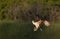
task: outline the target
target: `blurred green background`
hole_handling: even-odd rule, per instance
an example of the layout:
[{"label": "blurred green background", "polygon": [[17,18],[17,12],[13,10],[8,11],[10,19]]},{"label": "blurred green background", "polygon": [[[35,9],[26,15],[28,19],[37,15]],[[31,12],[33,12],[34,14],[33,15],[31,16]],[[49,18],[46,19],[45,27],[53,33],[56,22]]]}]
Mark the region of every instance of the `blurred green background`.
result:
[{"label": "blurred green background", "polygon": [[[0,39],[60,39],[60,0],[0,0]],[[46,27],[43,25],[42,29],[44,30],[42,31],[39,30],[35,32],[33,30],[34,25],[31,23],[31,21],[35,16],[37,14],[42,15],[42,17],[46,16],[49,21],[50,19],[51,25],[50,27]]]},{"label": "blurred green background", "polygon": [[42,26],[44,27],[42,27],[43,31],[42,30],[41,32],[39,28],[38,31],[34,32],[33,29],[33,24],[30,22],[26,23],[28,22],[23,23],[25,22],[20,22],[22,23],[18,22],[4,22],[0,23],[0,39],[60,39],[60,24],[58,23],[51,23],[53,24],[49,27]]},{"label": "blurred green background", "polygon": [[58,22],[57,21],[59,22],[60,18],[60,0],[0,0],[0,20],[9,20],[22,21],[31,21],[36,14],[42,15],[43,17],[46,16],[47,18],[48,20],[48,18],[52,21]]}]

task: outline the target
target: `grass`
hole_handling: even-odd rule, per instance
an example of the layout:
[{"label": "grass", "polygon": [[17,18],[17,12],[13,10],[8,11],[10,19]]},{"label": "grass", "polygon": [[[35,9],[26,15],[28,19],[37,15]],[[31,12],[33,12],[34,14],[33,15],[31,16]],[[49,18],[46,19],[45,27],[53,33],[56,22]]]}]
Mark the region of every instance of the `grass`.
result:
[{"label": "grass", "polygon": [[25,22],[27,23],[21,22],[3,22],[1,23],[0,24],[0,39],[60,39],[60,24],[58,23],[54,23],[49,27],[48,28],[44,26],[42,27],[43,31],[39,31],[41,30],[39,28],[38,31],[34,32],[33,29],[34,25],[33,24],[28,22],[29,23]]}]

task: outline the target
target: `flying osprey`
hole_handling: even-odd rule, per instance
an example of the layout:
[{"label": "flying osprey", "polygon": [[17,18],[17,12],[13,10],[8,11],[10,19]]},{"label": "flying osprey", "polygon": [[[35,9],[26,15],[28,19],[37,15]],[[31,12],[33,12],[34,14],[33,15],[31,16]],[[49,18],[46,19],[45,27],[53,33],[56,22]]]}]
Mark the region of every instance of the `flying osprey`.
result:
[{"label": "flying osprey", "polygon": [[[45,21],[40,20],[36,22],[33,20],[32,22],[34,26],[35,24],[34,31],[37,31],[39,27],[42,27],[41,26],[41,24],[44,23],[47,27],[51,25],[50,24],[49,22],[45,20]],[[40,28],[41,32],[43,30]]]},{"label": "flying osprey", "polygon": [[[36,15],[34,20],[32,20],[33,25],[35,25],[34,30],[35,31],[37,31],[39,27],[42,27],[41,26],[41,24],[44,23],[47,27],[50,26],[50,22],[48,20],[47,22],[46,16],[44,17],[37,15]],[[43,30],[40,28],[41,32]]]}]

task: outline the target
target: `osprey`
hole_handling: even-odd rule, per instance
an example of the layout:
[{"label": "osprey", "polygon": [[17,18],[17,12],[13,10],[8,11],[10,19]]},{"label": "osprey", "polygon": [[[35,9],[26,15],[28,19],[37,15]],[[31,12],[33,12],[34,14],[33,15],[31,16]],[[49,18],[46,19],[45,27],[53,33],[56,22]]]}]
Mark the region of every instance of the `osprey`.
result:
[{"label": "osprey", "polygon": [[[38,29],[41,25],[43,22],[46,26],[50,26],[50,23],[46,20],[44,21],[40,20],[36,22],[33,20],[32,21],[33,25],[35,25],[34,30],[35,31],[39,30]],[[41,27],[40,30],[42,31]]]}]

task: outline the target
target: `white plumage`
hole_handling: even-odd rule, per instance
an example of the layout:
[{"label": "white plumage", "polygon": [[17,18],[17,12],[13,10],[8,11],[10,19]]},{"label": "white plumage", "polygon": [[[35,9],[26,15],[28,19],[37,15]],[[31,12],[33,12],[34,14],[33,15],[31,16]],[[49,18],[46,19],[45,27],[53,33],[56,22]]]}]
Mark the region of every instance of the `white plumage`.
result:
[{"label": "white plumage", "polygon": [[51,25],[50,24],[49,22],[45,20],[44,23],[47,27]]},{"label": "white plumage", "polygon": [[[39,27],[42,21],[40,20],[36,22],[32,21],[33,25],[35,25],[34,30],[34,31],[38,31],[37,30]],[[42,29],[41,28],[41,30],[42,30]]]}]

